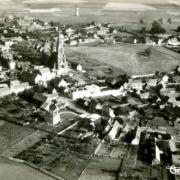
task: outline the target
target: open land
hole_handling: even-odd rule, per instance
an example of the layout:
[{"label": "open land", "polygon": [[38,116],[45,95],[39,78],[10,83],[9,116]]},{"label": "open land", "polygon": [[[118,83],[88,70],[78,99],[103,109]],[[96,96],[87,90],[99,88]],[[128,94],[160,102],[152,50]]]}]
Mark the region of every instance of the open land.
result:
[{"label": "open land", "polygon": [[83,46],[77,47],[71,47],[66,49],[67,53],[68,54],[73,53],[75,57],[81,54],[88,59],[92,59],[109,65],[112,66],[117,69],[117,68],[121,71],[123,71],[130,75],[135,74],[144,74],[153,73],[156,71],[161,71],[161,72],[165,71],[170,71],[174,68],[179,64],[180,60],[179,54],[173,52],[169,50],[162,47],[151,47],[152,52],[153,52],[151,56],[149,57],[143,56],[137,54],[139,53],[146,49],[149,46],[143,45],[123,44],[119,44],[117,45],[108,46],[102,47],[103,46],[95,47],[87,47]]}]

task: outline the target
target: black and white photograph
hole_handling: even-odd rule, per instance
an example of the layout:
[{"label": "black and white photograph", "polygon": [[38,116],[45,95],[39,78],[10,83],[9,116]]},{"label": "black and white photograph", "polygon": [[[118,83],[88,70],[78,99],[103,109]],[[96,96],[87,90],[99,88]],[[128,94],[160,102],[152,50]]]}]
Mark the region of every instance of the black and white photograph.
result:
[{"label": "black and white photograph", "polygon": [[180,0],[0,0],[0,180],[180,180]]}]

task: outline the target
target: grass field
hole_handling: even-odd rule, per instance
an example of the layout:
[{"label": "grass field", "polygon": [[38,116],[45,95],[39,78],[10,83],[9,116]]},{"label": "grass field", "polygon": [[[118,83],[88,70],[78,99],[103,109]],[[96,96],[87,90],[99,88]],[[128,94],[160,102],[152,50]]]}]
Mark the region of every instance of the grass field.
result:
[{"label": "grass field", "polygon": [[2,157],[0,157],[0,179],[3,180],[25,180],[23,179],[30,180],[54,180],[54,178],[47,176],[39,171],[35,170],[35,169],[20,163],[12,161]]},{"label": "grass field", "polygon": [[116,68],[125,72],[130,75],[135,74],[140,74],[153,73],[156,71],[164,72],[169,71],[176,67],[175,66],[180,64],[180,55],[174,52],[169,50],[162,47],[150,47],[152,52],[152,54],[148,57],[143,55],[139,55],[138,53],[144,51],[149,46],[138,44],[140,45],[124,44],[118,44],[116,45],[108,46],[102,47],[104,46],[98,47],[71,47],[66,49],[67,53],[67,55],[70,54],[74,53],[74,56],[81,54],[90,59],[93,59],[103,63],[105,63]]},{"label": "grass field", "polygon": [[34,131],[34,130],[27,128],[18,126],[7,122],[1,121],[0,122],[1,122],[0,127],[0,153],[1,155],[4,151],[13,146],[17,143],[25,138],[29,135],[33,133]]}]

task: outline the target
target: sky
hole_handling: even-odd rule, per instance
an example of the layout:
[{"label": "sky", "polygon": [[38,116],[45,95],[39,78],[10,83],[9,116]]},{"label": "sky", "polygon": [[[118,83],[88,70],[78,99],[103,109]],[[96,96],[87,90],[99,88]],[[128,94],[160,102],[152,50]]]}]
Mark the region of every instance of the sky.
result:
[{"label": "sky", "polygon": [[94,4],[96,3],[100,3],[104,4],[114,2],[136,3],[151,4],[157,3],[158,4],[164,4],[175,3],[180,5],[180,0],[0,0],[0,9],[4,10],[7,9],[21,9],[26,8],[27,4],[36,4],[43,3],[41,4],[54,3],[73,3],[77,1],[82,3],[85,2]]},{"label": "sky", "polygon": [[8,3],[10,5],[14,5],[14,4],[18,5],[22,5],[24,2],[35,3],[54,3],[52,2],[61,3],[72,3],[76,1],[82,2],[80,1],[86,1],[94,3],[105,2],[122,2],[139,3],[145,3],[143,4],[148,3],[148,4],[155,3],[170,3],[174,1],[174,2],[178,2],[180,0],[0,0],[0,5],[6,6],[7,5],[8,7]]}]

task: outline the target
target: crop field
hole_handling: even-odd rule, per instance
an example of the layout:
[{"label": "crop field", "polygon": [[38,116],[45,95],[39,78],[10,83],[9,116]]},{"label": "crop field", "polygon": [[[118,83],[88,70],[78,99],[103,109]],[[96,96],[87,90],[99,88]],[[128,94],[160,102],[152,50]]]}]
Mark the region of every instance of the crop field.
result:
[{"label": "crop field", "polygon": [[155,71],[159,71],[163,72],[170,71],[176,67],[180,62],[180,55],[170,50],[166,49],[162,47],[150,47],[151,51],[152,52],[150,56],[146,56],[139,54],[149,47],[149,46],[139,44],[135,45],[129,44],[115,44],[117,45],[108,46],[108,47],[104,46],[94,47],[71,47],[66,49],[67,53],[74,53],[74,56],[78,56],[80,54],[84,55],[84,57],[95,60],[113,67],[123,71],[130,75],[135,74],[139,74],[154,73]]},{"label": "crop field", "polygon": [[97,145],[97,143],[93,138],[87,142],[85,141],[80,141],[77,137],[77,135],[81,132],[76,128],[78,127],[74,127],[73,129],[67,131],[61,136],[48,135],[47,137],[43,138],[38,142],[32,146],[15,156],[16,158],[25,160],[26,161],[32,163],[38,167],[38,168],[42,168],[47,170],[55,174],[68,180],[73,180],[78,179],[78,178],[84,169],[86,168],[87,164]]},{"label": "crop field", "polygon": [[23,127],[18,126],[4,121],[0,121],[0,153],[1,155],[4,151],[13,146],[17,143],[25,138],[29,135],[33,133],[34,131],[35,130]]}]

